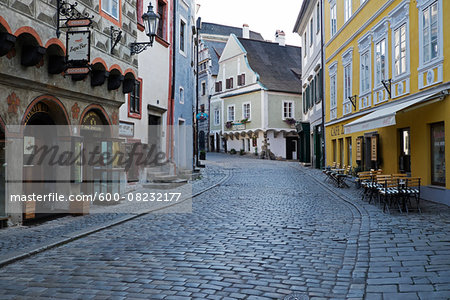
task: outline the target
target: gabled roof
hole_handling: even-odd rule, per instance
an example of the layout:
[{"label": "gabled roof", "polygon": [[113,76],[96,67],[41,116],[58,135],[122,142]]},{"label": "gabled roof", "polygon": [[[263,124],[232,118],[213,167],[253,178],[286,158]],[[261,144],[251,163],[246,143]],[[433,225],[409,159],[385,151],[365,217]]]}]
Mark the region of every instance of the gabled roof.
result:
[{"label": "gabled roof", "polygon": [[[238,37],[242,37],[242,28],[218,24],[214,23],[202,22],[202,24],[200,34],[211,34],[225,36],[229,36],[230,34],[234,34]],[[261,34],[253,31],[250,31],[250,39],[260,40],[264,41],[264,39]]]},{"label": "gabled roof", "polygon": [[313,2],[310,0],[303,0],[303,2],[298,16],[293,30],[294,33],[297,32],[300,26],[300,24],[304,15],[305,15],[308,5]]},{"label": "gabled roof", "polygon": [[204,40],[203,42],[205,46],[209,49],[210,57],[212,62],[211,67],[211,71],[212,75],[216,75],[217,77],[219,70],[219,60],[226,45],[226,44],[227,43]]},{"label": "gabled roof", "polygon": [[268,90],[301,94],[301,48],[294,46],[281,46],[277,43],[268,42],[248,39],[237,38],[247,52],[247,58],[250,66],[259,76],[259,80]]}]

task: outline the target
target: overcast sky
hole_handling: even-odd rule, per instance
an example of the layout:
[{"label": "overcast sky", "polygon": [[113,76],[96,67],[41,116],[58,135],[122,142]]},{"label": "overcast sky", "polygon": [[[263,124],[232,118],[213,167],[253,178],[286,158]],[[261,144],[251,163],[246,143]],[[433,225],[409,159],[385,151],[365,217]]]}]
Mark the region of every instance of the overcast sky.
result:
[{"label": "overcast sky", "polygon": [[244,23],[249,24],[250,30],[261,33],[264,39],[274,41],[275,37],[275,33],[277,29],[283,30],[286,34],[286,44],[301,46],[301,40],[299,35],[292,33],[303,0],[208,0],[197,0],[197,4],[201,4],[198,14],[204,22],[209,22],[238,27],[242,27]]}]

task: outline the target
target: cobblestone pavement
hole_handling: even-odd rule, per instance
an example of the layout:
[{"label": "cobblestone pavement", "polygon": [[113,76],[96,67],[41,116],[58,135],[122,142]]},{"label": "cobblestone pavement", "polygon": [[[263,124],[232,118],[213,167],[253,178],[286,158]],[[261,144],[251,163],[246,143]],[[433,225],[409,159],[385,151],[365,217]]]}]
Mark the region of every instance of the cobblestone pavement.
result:
[{"label": "cobblestone pavement", "polygon": [[321,173],[301,167],[293,162],[265,161],[225,155],[208,154],[212,165],[232,170],[232,176],[227,181],[195,198],[192,214],[150,214],[36,255],[0,269],[0,299],[43,298],[113,299],[132,298],[155,299],[280,299],[292,293],[304,294],[313,299],[346,299],[450,299],[450,213],[447,207],[426,204],[422,214],[383,214],[379,208],[359,200],[358,192],[353,189],[337,189],[324,182]]},{"label": "cobblestone pavement", "polygon": [[[25,252],[59,241],[63,237],[72,235],[93,228],[131,217],[139,210],[136,202],[130,203],[122,200],[121,204],[108,206],[100,205],[92,205],[91,210],[92,214],[84,216],[67,216],[37,224],[25,226],[15,226],[0,230],[0,261],[2,261],[16,255],[18,251]],[[212,186],[227,175],[220,163],[213,162],[208,164],[207,168],[202,169],[202,174],[200,179],[191,182],[187,188],[190,195],[194,194],[206,188]],[[168,204],[164,202],[154,203],[154,206],[163,206]],[[149,209],[149,205],[142,203],[144,210]],[[144,192],[147,189],[139,189],[133,193]]]}]

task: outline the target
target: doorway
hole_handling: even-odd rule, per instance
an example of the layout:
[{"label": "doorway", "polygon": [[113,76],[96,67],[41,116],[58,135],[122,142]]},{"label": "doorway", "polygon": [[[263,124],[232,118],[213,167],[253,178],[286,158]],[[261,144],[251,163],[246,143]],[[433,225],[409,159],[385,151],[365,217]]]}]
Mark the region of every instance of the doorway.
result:
[{"label": "doorway", "polygon": [[410,135],[410,128],[404,128],[399,130],[399,143],[400,147],[399,152],[399,172],[404,173],[410,174],[411,172],[411,156]]},{"label": "doorway", "polygon": [[154,145],[156,152],[154,153],[161,151],[161,116],[160,116],[149,114],[149,119],[148,123],[149,127],[148,134],[148,145],[150,148]]},{"label": "doorway", "polygon": [[297,149],[298,139],[297,137],[286,137],[286,159],[291,160],[296,159],[294,160],[298,159],[298,153]]}]

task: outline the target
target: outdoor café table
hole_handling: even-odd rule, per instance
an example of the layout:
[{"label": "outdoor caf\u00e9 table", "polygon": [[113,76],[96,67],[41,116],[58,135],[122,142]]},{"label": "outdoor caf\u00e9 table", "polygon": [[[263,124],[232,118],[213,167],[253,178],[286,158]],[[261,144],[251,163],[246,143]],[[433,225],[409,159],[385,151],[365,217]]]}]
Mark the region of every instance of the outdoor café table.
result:
[{"label": "outdoor caf\u00e9 table", "polygon": [[349,186],[345,183],[344,178],[346,177],[344,173],[345,171],[345,169],[334,169],[334,170],[336,173],[337,186],[340,188],[343,187],[347,187]]}]

